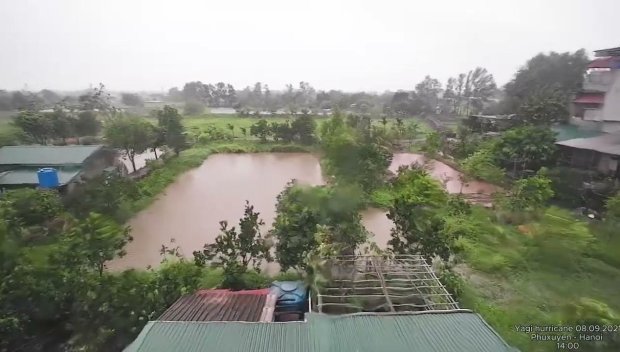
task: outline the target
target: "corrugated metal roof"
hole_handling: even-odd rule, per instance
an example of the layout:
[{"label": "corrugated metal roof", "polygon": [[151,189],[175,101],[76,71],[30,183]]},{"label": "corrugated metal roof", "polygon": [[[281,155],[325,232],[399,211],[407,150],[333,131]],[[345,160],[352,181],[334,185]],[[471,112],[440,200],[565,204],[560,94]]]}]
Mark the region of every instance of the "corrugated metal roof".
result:
[{"label": "corrugated metal roof", "polygon": [[594,51],[596,57],[615,56],[620,56],[620,47],[616,47],[614,48],[602,49],[596,50]]},{"label": "corrugated metal roof", "polygon": [[102,145],[82,145],[60,146],[7,146],[0,148],[0,165],[22,165],[45,166],[60,165],[81,164],[91,155],[103,147]]},{"label": "corrugated metal roof", "polygon": [[604,134],[596,137],[586,138],[579,138],[556,142],[558,145],[580,149],[591,150],[612,155],[620,155],[620,133],[615,133],[611,134]]},{"label": "corrugated metal roof", "polygon": [[[38,168],[20,168],[3,172],[0,172],[0,185],[35,185],[39,183],[37,174]],[[72,169],[62,169],[58,170],[58,177],[60,186],[68,183],[82,171],[74,168]]]},{"label": "corrugated metal roof", "polygon": [[201,290],[193,294],[184,296],[179,299],[160,316],[157,320],[164,321],[241,321],[256,322],[260,321],[266,301],[267,296],[270,292],[269,288],[260,290],[233,291],[223,290]]},{"label": "corrugated metal roof", "polygon": [[479,315],[461,310],[457,311],[398,314],[358,314],[339,316],[332,316],[315,313],[309,314],[307,322],[265,323],[230,322],[149,322],[132,344],[125,349],[126,352],[224,351],[235,352],[259,351],[272,352],[345,352],[351,351],[416,352],[490,352],[513,351]]},{"label": "corrugated metal roof", "polygon": [[594,60],[589,64],[587,68],[608,68],[612,69],[619,68],[620,66],[620,58],[616,57],[602,57],[604,58],[599,58]]},{"label": "corrugated metal roof", "polygon": [[556,141],[563,141],[578,138],[586,138],[598,136],[604,133],[603,132],[589,128],[585,128],[583,127],[570,124],[561,125],[553,126],[552,129],[556,134]]},{"label": "corrugated metal roof", "polygon": [[582,104],[603,104],[604,102],[604,93],[580,93],[573,101],[573,103]]}]

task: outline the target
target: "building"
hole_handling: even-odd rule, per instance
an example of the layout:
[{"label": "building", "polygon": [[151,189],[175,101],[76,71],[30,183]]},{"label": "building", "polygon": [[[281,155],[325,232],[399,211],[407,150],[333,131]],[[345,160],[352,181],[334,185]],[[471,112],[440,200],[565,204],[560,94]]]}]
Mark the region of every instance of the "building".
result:
[{"label": "building", "polygon": [[29,145],[25,146],[7,146],[0,148],[0,189],[7,189],[25,187],[37,187],[39,183],[37,173],[40,168],[55,168],[58,172],[58,177],[61,190],[70,191],[73,185],[84,179],[88,179],[100,174],[106,169],[111,168],[125,169],[118,160],[116,151],[105,148],[101,145],[42,146],[38,145]]},{"label": "building", "polygon": [[582,119],[597,127],[601,132],[620,132],[620,47],[605,49],[595,51],[596,59],[589,64],[586,71],[582,88],[573,101],[574,105],[574,116]]},{"label": "building", "polygon": [[[303,294],[304,302],[291,298],[298,290],[300,282],[273,282],[271,289],[232,292],[227,290],[201,290],[194,294],[182,297],[156,320],[148,322],[139,335],[124,351],[130,352],[233,351],[341,352],[370,351],[413,352],[501,352],[518,351],[508,345],[478,314],[466,309],[461,310],[420,255],[401,256],[350,256],[327,258],[319,271],[329,272],[329,280],[318,286],[313,295]],[[290,312],[291,301],[296,301],[307,307],[297,320],[279,320],[277,312]]]},{"label": "building", "polygon": [[555,142],[560,150],[560,162],[569,166],[581,169],[596,171],[606,176],[611,176],[620,179],[620,166],[618,161],[620,158],[620,132],[615,133],[609,133],[594,137],[586,138],[578,138]]}]

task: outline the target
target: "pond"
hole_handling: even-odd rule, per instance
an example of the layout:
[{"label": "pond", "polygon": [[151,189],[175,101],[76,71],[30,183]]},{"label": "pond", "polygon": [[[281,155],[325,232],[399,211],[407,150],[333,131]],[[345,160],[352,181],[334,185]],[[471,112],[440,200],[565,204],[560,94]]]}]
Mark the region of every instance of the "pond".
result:
[{"label": "pond", "polygon": [[[155,266],[161,262],[160,250],[163,244],[169,247],[178,246],[184,255],[191,256],[193,251],[201,249],[205,243],[212,243],[219,232],[219,221],[224,220],[235,226],[243,213],[245,200],[249,200],[264,221],[263,233],[267,232],[274,219],[276,197],[292,178],[303,184],[319,185],[324,183],[318,158],[312,154],[302,153],[257,153],[253,154],[217,154],[209,157],[201,166],[182,175],[162,193],[156,201],[128,222],[134,240],[126,246],[127,255],[107,264],[110,269],[117,270]],[[362,212],[363,222],[367,229],[375,234],[373,238],[381,248],[386,246],[392,224],[383,211],[371,208]],[[448,191],[457,194],[461,189],[459,173],[445,164],[431,160],[428,164],[430,174],[443,181]],[[397,153],[389,170],[396,171],[399,166],[424,161],[424,156],[408,153]],[[463,193],[491,192],[496,189],[491,185],[475,182],[463,186]]]}]

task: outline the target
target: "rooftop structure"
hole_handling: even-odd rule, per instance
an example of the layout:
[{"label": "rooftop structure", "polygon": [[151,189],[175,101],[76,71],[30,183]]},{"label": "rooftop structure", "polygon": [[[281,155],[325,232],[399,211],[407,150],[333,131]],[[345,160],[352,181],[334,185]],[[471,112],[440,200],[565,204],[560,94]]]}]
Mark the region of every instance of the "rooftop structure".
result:
[{"label": "rooftop structure", "polygon": [[612,48],[594,51],[597,58],[588,65],[581,92],[577,94],[573,101],[574,105],[574,115],[586,121],[590,121],[594,125],[601,131],[606,132],[611,132],[620,131],[620,48]]},{"label": "rooftop structure", "polygon": [[26,146],[7,146],[0,148],[0,188],[9,188],[29,186],[37,186],[39,181],[37,175],[38,169],[51,167],[57,170],[59,185],[64,186],[76,180],[81,176],[88,178],[100,173],[106,168],[114,165],[116,160],[116,152],[106,149],[101,145],[42,146],[38,145],[30,145]]},{"label": "rooftop structure", "polygon": [[315,310],[320,313],[339,314],[361,312],[386,312],[451,310],[458,309],[458,305],[446,290],[422,256],[418,255],[397,255],[395,256],[346,256],[330,258],[327,266],[331,269],[326,273],[329,278],[328,282],[320,287],[315,304]]},{"label": "rooftop structure", "polygon": [[275,303],[275,296],[271,294],[269,289],[255,290],[233,291],[220,289],[218,290],[200,290],[193,294],[184,296],[179,299],[158,318],[159,321],[198,321],[202,322],[213,321],[245,321],[247,322],[272,321],[273,310]]},{"label": "rooftop structure", "polygon": [[433,311],[403,314],[397,313],[367,313],[336,316],[312,313],[302,322],[270,323],[224,322],[167,322],[159,321],[149,322],[132,344],[126,348],[124,352],[228,351],[303,352],[328,352],[332,351],[345,352],[363,351],[422,352],[491,352],[514,351],[479,315],[466,310],[448,310],[440,312]]}]

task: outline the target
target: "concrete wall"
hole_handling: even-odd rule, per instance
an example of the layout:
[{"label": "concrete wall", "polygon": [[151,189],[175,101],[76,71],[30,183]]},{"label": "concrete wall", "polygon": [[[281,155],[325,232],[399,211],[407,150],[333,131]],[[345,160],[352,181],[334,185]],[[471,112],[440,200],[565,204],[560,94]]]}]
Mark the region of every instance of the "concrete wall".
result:
[{"label": "concrete wall", "polygon": [[606,93],[603,108],[603,119],[606,121],[616,121],[620,122],[620,70],[618,69],[611,71],[613,74],[613,80],[609,88]]}]

